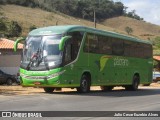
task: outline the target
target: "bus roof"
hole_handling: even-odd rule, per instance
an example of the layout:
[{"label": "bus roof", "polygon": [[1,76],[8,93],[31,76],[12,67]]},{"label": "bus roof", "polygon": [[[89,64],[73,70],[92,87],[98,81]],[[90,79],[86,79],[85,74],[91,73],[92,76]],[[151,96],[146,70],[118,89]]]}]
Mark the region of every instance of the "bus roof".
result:
[{"label": "bus roof", "polygon": [[30,36],[48,35],[61,34],[65,34],[69,32],[76,31],[83,31],[91,33],[93,33],[101,35],[113,37],[122,39],[132,41],[144,43],[149,44],[150,44],[152,43],[146,40],[141,40],[137,38],[121,34],[109,31],[100,30],[93,28],[83,26],[75,25],[65,25],[63,26],[52,26],[48,27],[40,28],[34,30],[29,33]]}]

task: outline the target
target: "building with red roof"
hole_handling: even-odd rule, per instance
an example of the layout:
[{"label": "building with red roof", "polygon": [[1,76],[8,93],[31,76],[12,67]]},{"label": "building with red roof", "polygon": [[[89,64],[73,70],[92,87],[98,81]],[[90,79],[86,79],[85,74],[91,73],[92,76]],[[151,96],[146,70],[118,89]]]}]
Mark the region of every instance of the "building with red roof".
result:
[{"label": "building with red roof", "polygon": [[153,59],[160,62],[160,56],[153,56]]},{"label": "building with red roof", "polygon": [[17,74],[18,72],[21,60],[21,55],[23,47],[23,44],[18,44],[18,48],[17,52],[14,52],[14,41],[2,38],[0,38],[0,69],[6,73],[11,74]]},{"label": "building with red roof", "polygon": [[[0,54],[3,54],[3,51],[5,55],[6,51],[9,52],[9,50],[12,54],[13,53],[14,45],[14,41],[2,38],[0,38],[0,51],[1,53]],[[18,51],[22,51],[23,47],[23,44],[19,43],[18,46]]]},{"label": "building with red roof", "polygon": [[[14,45],[14,41],[6,39],[1,38],[0,41],[0,49],[13,49]],[[23,44],[19,44],[18,48],[21,49],[23,48]]]}]

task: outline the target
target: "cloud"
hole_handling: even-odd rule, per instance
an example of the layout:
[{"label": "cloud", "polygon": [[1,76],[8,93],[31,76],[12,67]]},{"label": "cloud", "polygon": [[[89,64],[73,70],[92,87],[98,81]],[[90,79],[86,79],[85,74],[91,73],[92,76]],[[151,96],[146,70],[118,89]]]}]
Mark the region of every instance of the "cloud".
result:
[{"label": "cloud", "polygon": [[154,24],[156,24],[160,25],[160,0],[142,0],[144,1],[140,0],[120,0],[125,6],[129,7],[128,10],[128,11],[135,10],[136,10],[136,15],[137,13],[140,17],[144,18],[145,21],[150,22]]}]

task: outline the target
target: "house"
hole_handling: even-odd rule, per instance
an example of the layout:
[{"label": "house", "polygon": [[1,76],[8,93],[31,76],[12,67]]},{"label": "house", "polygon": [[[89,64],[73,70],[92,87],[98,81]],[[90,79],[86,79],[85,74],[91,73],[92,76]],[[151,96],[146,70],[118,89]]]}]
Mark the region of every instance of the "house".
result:
[{"label": "house", "polygon": [[153,59],[157,61],[160,61],[160,56],[156,55],[158,56],[153,56]]},{"label": "house", "polygon": [[154,69],[158,70],[159,72],[160,70],[160,56],[156,55],[158,56],[153,56],[154,62]]},{"label": "house", "polygon": [[17,52],[14,52],[13,47],[14,49],[14,41],[2,38],[0,38],[0,69],[6,73],[14,75],[13,74],[17,75],[16,74],[18,73],[21,60],[21,57],[23,46],[24,45],[19,43],[18,45],[18,49]]},{"label": "house", "polygon": [[160,81],[160,56],[158,54],[157,56],[153,56],[154,61],[154,65],[153,76],[153,81],[155,82]]}]

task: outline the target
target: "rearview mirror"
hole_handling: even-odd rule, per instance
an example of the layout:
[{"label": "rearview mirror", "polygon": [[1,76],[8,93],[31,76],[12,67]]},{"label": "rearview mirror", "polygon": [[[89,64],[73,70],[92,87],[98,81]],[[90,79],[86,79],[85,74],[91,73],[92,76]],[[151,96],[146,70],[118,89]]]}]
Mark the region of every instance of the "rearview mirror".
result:
[{"label": "rearview mirror", "polygon": [[71,36],[64,36],[66,37],[62,37],[61,40],[60,44],[59,45],[59,50],[61,51],[65,50],[64,49],[65,42],[71,38],[73,37]]},{"label": "rearview mirror", "polygon": [[26,39],[22,37],[20,38],[19,38],[15,41],[14,46],[14,51],[16,52],[17,51],[17,47],[19,42],[24,40]]}]

